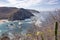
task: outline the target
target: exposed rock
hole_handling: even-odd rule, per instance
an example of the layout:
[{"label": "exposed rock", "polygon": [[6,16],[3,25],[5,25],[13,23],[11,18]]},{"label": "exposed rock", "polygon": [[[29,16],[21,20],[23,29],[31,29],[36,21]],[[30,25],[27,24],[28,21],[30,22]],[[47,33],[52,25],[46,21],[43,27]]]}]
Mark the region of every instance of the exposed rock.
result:
[{"label": "exposed rock", "polygon": [[25,9],[22,8],[20,9],[15,13],[12,15],[11,15],[9,19],[12,20],[22,20],[32,17],[30,16],[34,16],[31,12]]}]

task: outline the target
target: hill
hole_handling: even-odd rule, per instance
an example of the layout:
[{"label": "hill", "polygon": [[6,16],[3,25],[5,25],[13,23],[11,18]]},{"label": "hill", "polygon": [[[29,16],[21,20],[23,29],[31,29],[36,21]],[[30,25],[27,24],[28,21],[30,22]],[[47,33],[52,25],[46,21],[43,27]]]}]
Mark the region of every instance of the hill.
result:
[{"label": "hill", "polygon": [[31,10],[22,8],[10,7],[0,7],[0,19],[4,19],[13,20],[22,20],[32,17],[30,16],[35,16],[31,13],[35,12],[38,13],[40,11]]}]

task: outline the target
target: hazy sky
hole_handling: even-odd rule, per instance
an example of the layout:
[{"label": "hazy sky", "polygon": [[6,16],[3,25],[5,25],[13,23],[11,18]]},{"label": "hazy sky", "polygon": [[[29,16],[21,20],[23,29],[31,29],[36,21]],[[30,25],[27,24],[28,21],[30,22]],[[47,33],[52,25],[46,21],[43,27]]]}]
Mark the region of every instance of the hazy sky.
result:
[{"label": "hazy sky", "polygon": [[12,7],[25,8],[31,9],[42,10],[47,10],[58,9],[56,8],[60,9],[60,0],[0,0],[0,7],[4,6],[4,7],[8,6],[6,7]]}]

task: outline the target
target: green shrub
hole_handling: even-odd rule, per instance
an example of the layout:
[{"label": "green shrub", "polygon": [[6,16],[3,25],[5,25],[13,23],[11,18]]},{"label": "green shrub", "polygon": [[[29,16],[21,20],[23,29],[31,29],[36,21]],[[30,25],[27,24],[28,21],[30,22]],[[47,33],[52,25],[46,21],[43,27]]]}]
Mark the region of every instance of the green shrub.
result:
[{"label": "green shrub", "polygon": [[56,22],[55,25],[55,40],[59,40],[57,38],[58,26],[58,22]]}]

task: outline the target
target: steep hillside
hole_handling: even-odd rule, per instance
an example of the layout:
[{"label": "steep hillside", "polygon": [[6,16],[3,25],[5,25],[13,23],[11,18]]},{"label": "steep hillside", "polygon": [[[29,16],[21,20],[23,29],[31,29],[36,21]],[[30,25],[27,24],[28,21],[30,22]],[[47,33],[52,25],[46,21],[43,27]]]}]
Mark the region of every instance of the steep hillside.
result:
[{"label": "steep hillside", "polygon": [[14,13],[18,10],[17,8],[9,7],[0,7],[0,19],[8,19],[9,16]]},{"label": "steep hillside", "polygon": [[34,11],[27,9],[21,8],[9,7],[0,7],[0,19],[4,19],[15,20],[23,20],[27,18],[31,18],[29,17],[34,16],[32,13],[35,12],[37,13],[39,11],[32,10]]},{"label": "steep hillside", "polygon": [[22,20],[32,17],[30,16],[34,16],[31,12],[25,9],[21,8],[20,9],[8,18],[11,20]]}]

